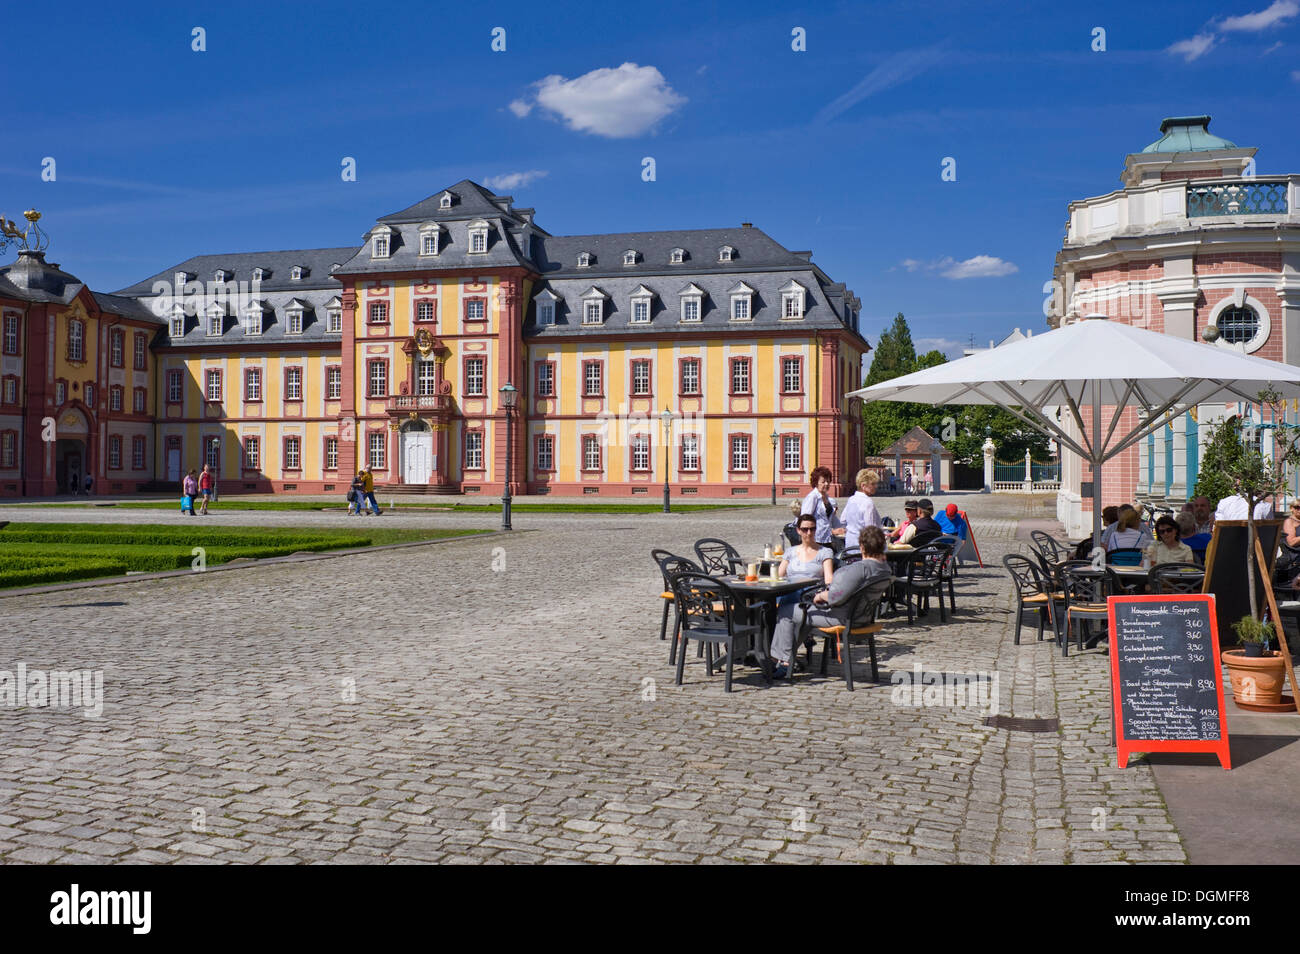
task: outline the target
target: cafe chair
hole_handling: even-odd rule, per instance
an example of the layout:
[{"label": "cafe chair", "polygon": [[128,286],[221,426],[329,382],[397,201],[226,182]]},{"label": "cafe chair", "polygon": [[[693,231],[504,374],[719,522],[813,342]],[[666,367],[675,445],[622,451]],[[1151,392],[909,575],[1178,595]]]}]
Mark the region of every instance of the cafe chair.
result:
[{"label": "cafe chair", "polygon": [[713,538],[704,538],[697,541],[694,546],[699,562],[705,573],[716,575],[738,574],[743,576],[746,571],[746,565],[738,551],[724,540]]},{"label": "cafe chair", "polygon": [[[1064,631],[1059,634],[1063,657],[1068,657],[1069,640],[1076,620],[1086,624],[1097,622],[1105,623],[1108,619],[1108,596],[1123,594],[1123,588],[1109,566],[1095,567],[1088,561],[1072,561],[1063,568]],[[1081,653],[1084,648],[1083,627],[1079,629],[1078,649]]]},{"label": "cafe chair", "polygon": [[1045,531],[1039,530],[1034,530],[1029,533],[1033,547],[1050,562],[1059,562],[1071,558],[1073,554],[1073,549],[1057,540]]},{"label": "cafe chair", "polygon": [[798,546],[801,542],[801,537],[794,522],[793,521],[783,526],[781,531],[782,535],[787,542],[787,546]]},{"label": "cafe chair", "polygon": [[[660,598],[663,604],[660,639],[666,639],[666,628],[669,606],[673,605],[675,613],[675,596],[671,584],[671,577],[682,572],[703,572],[699,566],[688,558],[676,556],[668,551],[660,549],[652,549],[651,554],[660,569],[663,579],[663,591]],[[674,639],[670,655],[670,665],[675,661],[676,635],[680,620],[675,620],[674,629]]]},{"label": "cafe chair", "polygon": [[1149,570],[1147,584],[1148,592],[1152,594],[1197,594],[1201,592],[1205,574],[1203,568],[1193,563],[1163,563]]},{"label": "cafe chair", "polygon": [[1035,611],[1038,615],[1038,640],[1043,641],[1045,622],[1053,622],[1053,632],[1057,630],[1054,621],[1052,595],[1044,581],[1040,570],[1029,558],[1017,554],[1005,555],[1002,561],[1012,580],[1017,601],[1016,624],[1014,643],[1019,646],[1023,616],[1026,611]]},{"label": "cafe chair", "polygon": [[1111,565],[1130,567],[1135,567],[1141,564],[1144,551],[1138,548],[1117,548],[1109,551],[1106,556],[1106,562]]},{"label": "cafe chair", "polygon": [[[879,680],[875,635],[884,627],[876,618],[880,604],[893,583],[892,579],[884,578],[870,583],[839,607],[818,607],[817,611],[836,617],[838,622],[833,625],[814,627],[824,638],[820,672],[823,676],[827,674],[832,641],[834,641],[836,660],[840,663],[848,692],[854,690],[851,651],[854,637],[865,636],[869,650],[872,683]],[[799,638],[804,639],[809,628],[805,610],[805,624]],[[809,600],[800,604],[806,607],[811,604]]]},{"label": "cafe chair", "polygon": [[898,587],[906,603],[909,625],[913,625],[915,616],[925,615],[929,610],[931,594],[937,598],[941,623],[947,623],[943,595],[946,581],[943,576],[943,565],[948,555],[945,551],[939,548],[925,547],[912,553],[907,566],[907,575]]},{"label": "cafe chair", "polygon": [[[681,686],[689,641],[694,639],[704,647],[708,675],[713,677],[717,647],[723,648],[726,657],[724,691],[730,692],[732,687],[733,667],[739,645],[746,641],[755,649],[767,649],[758,645],[764,634],[762,623],[744,623],[740,617],[740,605],[733,590],[723,580],[701,573],[689,571],[674,575],[671,582],[677,606],[681,651],[677,654],[675,684]],[[770,683],[770,661],[764,650],[763,676]]]}]

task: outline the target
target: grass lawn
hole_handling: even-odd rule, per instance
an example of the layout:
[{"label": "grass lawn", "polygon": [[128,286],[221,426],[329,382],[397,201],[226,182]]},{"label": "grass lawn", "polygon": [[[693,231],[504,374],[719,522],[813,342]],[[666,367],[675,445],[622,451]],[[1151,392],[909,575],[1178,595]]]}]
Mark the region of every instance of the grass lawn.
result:
[{"label": "grass lawn", "polygon": [[[556,503],[517,503],[512,505],[512,512],[623,514],[662,513],[662,503],[626,504],[614,503],[573,504]],[[346,501],[340,498],[337,502],[321,501],[242,501],[237,498],[229,498],[209,506],[213,512],[236,511],[314,511],[347,509]],[[435,498],[427,502],[398,504],[396,510],[460,512],[465,513],[500,513],[501,504],[464,504],[456,502],[438,503]],[[98,505],[115,507],[120,509],[179,510],[177,501],[133,501]],[[675,512],[746,509],[767,504],[738,505],[732,504],[681,504],[674,502],[671,509]],[[88,503],[57,503],[35,504],[8,503],[0,506],[29,506],[79,508],[97,505]]]},{"label": "grass lawn", "polygon": [[123,574],[131,570],[152,572],[192,567],[200,556],[207,565],[216,565],[240,558],[258,559],[304,551],[322,551],[457,537],[485,532],[478,530],[407,529],[384,527],[348,529],[312,529],[208,526],[67,524],[12,523],[0,530],[0,589]]}]

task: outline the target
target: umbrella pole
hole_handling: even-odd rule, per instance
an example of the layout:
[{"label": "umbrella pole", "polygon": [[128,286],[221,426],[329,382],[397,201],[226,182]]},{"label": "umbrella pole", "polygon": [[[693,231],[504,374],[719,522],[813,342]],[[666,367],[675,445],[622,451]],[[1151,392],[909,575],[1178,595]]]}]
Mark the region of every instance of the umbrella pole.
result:
[{"label": "umbrella pole", "polygon": [[1092,435],[1093,517],[1093,550],[1101,546],[1102,518],[1102,477],[1101,418],[1100,383],[1093,380]]}]

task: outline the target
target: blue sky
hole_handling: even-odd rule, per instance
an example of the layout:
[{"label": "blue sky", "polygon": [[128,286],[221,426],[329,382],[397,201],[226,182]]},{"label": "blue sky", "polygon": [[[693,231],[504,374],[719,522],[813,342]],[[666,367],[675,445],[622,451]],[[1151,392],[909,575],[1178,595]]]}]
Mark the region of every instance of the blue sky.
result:
[{"label": "blue sky", "polygon": [[[1258,173],[1300,172],[1300,0],[1249,0],[1243,3],[1085,4],[742,3],[500,4],[177,4],[10,6],[5,32],[37,55],[17,50],[0,119],[9,135],[0,166],[0,212],[11,218],[35,205],[53,239],[48,256],[100,291],[116,290],[195,254],[356,244],[373,221],[467,176],[538,209],[538,223],[554,234],[721,226],[752,222],[791,249],[813,249],[815,262],[862,298],[862,331],[872,343],[897,311],[905,312],[919,345],[958,354],[973,336],[980,345],[1017,327],[1043,329],[1042,301],[1071,200],[1115,190],[1125,155],[1156,139],[1164,116],[1209,113],[1212,132],[1259,150]],[[357,159],[355,183],[339,176],[344,156]],[[956,182],[941,181],[943,158],[956,159]],[[44,157],[56,159],[56,181],[40,180]],[[206,52],[192,51],[192,28],[206,30]],[[806,30],[806,52],[791,50],[795,27]],[[642,181],[643,158],[655,158],[655,182]],[[491,50],[495,27],[505,28],[505,52]],[[1092,51],[1097,27],[1105,30],[1105,52]]]}]

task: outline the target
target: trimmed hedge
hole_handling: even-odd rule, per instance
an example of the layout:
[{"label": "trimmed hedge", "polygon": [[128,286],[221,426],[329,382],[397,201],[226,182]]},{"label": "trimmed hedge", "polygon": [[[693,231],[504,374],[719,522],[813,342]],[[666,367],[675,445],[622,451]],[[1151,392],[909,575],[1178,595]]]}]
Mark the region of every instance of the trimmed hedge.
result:
[{"label": "trimmed hedge", "polygon": [[10,543],[87,544],[112,544],[130,546],[193,546],[214,547],[272,543],[278,546],[298,546],[329,541],[339,548],[370,545],[370,539],[347,530],[316,530],[264,528],[216,527],[176,527],[149,525],[130,527],[107,525],[99,527],[82,524],[12,524],[0,531],[0,548]]},{"label": "trimmed hedge", "polygon": [[[74,564],[87,560],[111,560],[122,564],[125,570],[156,572],[189,567],[195,558],[191,546],[125,546],[118,544],[82,544],[52,545],[44,543],[24,542],[0,545],[0,561],[7,565],[12,557],[34,559],[45,557],[53,561]],[[316,552],[342,548],[338,541],[314,541],[288,543],[268,542],[260,544],[248,542],[240,546],[203,546],[205,562],[209,565],[215,565],[239,558],[257,559],[291,554],[299,551]],[[356,545],[366,545],[364,539]]]},{"label": "trimmed hedge", "polygon": [[70,560],[54,558],[35,558],[6,554],[0,572],[0,588],[27,586],[92,578],[101,576],[125,574],[128,568],[122,561],[109,559],[92,559]]}]

